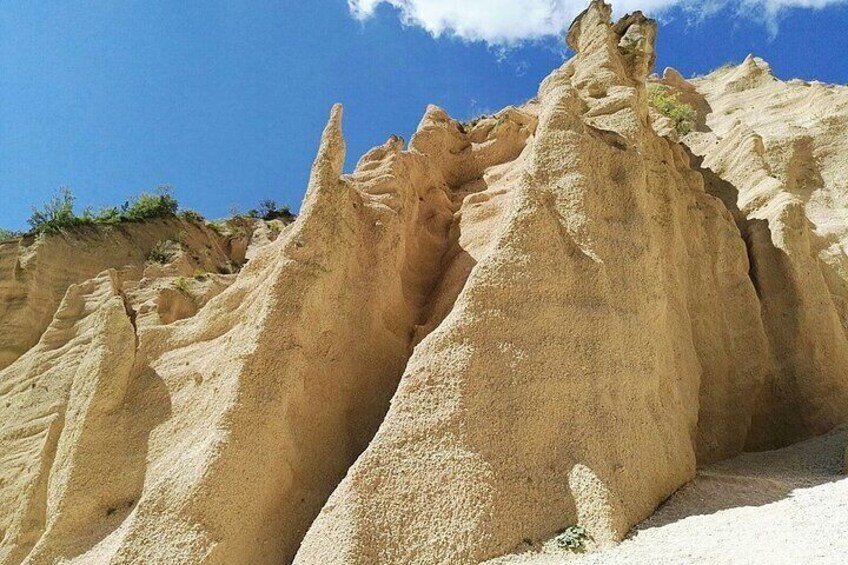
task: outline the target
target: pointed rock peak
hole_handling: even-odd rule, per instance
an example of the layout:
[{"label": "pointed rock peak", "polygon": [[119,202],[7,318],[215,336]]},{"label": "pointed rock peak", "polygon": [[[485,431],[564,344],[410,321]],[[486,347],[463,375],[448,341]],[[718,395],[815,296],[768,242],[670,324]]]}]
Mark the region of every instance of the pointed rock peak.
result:
[{"label": "pointed rock peak", "polygon": [[578,15],[567,31],[566,38],[566,45],[575,51],[579,53],[584,46],[585,48],[584,33],[592,27],[600,24],[609,26],[611,22],[612,8],[602,0],[592,0],[588,8]]},{"label": "pointed rock peak", "polygon": [[624,17],[613,26],[613,30],[619,38],[618,48],[632,77],[637,80],[644,80],[652,70],[655,63],[655,44],[657,32],[657,22],[644,16],[642,12],[638,11]]},{"label": "pointed rock peak", "polygon": [[409,144],[409,150],[432,155],[446,152],[458,152],[468,143],[460,129],[459,123],[451,118],[446,111],[439,107],[431,104],[427,108]]},{"label": "pointed rock peak", "polygon": [[328,122],[323,131],[317,157],[313,165],[313,174],[322,170],[328,175],[335,177],[341,176],[345,157],[345,143],[342,131],[342,121],[343,109],[341,104],[335,104],[332,108]]},{"label": "pointed rock peak", "polygon": [[764,60],[751,54],[749,54],[738,68],[746,74],[752,76],[761,76],[765,75],[772,76],[771,66]]},{"label": "pointed rock peak", "polygon": [[[569,28],[566,38],[567,45],[576,52],[581,59],[594,58],[608,59],[607,67],[619,75],[622,68],[629,79],[643,82],[653,67],[655,60],[655,42],[657,30],[657,21],[645,17],[643,13],[638,11],[625,16],[614,25],[611,20],[612,8],[602,0],[593,0],[587,9],[578,16]],[[615,63],[611,59],[619,59]]]},{"label": "pointed rock peak", "polygon": [[369,164],[382,161],[389,156],[400,154],[403,150],[405,141],[402,137],[392,134],[383,145],[373,148],[361,157],[355,168],[355,172],[368,168]]},{"label": "pointed rock peak", "polygon": [[429,104],[418,126],[417,131],[420,131],[430,125],[438,123],[448,123],[452,121],[447,112],[443,109],[433,104]]},{"label": "pointed rock peak", "polygon": [[346,149],[345,143],[342,132],[342,118],[343,110],[341,104],[335,104],[332,108],[328,122],[324,129],[316,158],[313,163],[304,203],[308,203],[312,194],[319,188],[328,186],[337,183],[342,175]]},{"label": "pointed rock peak", "polygon": [[730,91],[738,92],[772,82],[776,80],[772,73],[770,65],[762,59],[749,54],[741,64],[726,73],[722,78],[725,84],[725,88]]},{"label": "pointed rock peak", "polygon": [[342,124],[343,108],[341,104],[337,103],[333,105],[328,122],[323,131],[318,154],[315,163],[324,162],[331,167],[336,177],[340,176],[342,173],[346,147],[342,131]]}]

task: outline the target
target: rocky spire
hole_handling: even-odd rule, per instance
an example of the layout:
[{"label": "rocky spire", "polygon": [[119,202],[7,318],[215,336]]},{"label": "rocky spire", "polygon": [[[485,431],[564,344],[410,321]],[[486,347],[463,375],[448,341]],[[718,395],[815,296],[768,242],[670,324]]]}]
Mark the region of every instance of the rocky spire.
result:
[{"label": "rocky spire", "polygon": [[647,18],[640,11],[629,14],[613,25],[611,20],[612,8],[602,0],[593,0],[587,9],[578,16],[567,32],[566,39],[568,46],[577,52],[576,78],[575,87],[590,86],[591,95],[600,95],[612,86],[644,82],[655,62],[654,46],[657,26],[655,21]]},{"label": "rocky spire", "polygon": [[307,206],[311,196],[319,187],[338,182],[343,170],[346,148],[341,126],[343,111],[342,104],[335,104],[332,108],[328,122],[322,134],[317,156],[312,166],[308,188],[304,202]]}]

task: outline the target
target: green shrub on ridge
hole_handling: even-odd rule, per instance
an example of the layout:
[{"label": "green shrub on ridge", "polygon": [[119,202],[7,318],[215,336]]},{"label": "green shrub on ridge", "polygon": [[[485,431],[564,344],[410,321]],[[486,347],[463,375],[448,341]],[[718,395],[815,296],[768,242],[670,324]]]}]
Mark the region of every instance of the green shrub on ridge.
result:
[{"label": "green shrub on ridge", "polygon": [[62,187],[40,208],[33,208],[33,212],[28,221],[34,234],[55,233],[81,225],[114,225],[123,222],[136,222],[158,218],[165,218],[174,216],[179,208],[177,200],[172,196],[172,187],[168,185],[158,185],[153,193],[143,193],[133,200],[125,202],[121,207],[106,207],[95,213],[87,207],[80,216],[73,212],[76,198],[68,187]]},{"label": "green shrub on ridge", "polygon": [[694,129],[697,117],[697,113],[691,105],[681,101],[679,93],[672,92],[668,87],[661,85],[650,85],[648,91],[650,104],[660,113],[669,119],[677,132],[681,137],[686,135]]}]

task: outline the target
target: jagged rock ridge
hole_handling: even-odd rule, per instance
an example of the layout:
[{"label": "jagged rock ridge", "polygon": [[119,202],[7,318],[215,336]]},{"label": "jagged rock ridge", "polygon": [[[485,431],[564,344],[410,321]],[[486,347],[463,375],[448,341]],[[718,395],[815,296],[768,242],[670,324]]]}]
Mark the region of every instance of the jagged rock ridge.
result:
[{"label": "jagged rock ridge", "polygon": [[[314,163],[301,215],[278,239],[238,252],[249,259],[242,271],[204,286],[202,299],[187,303],[167,271],[125,278],[121,259],[53,286],[68,288],[49,325],[16,344],[0,382],[0,563],[110,562],[299,563],[477,563],[543,540],[570,524],[582,523],[600,545],[613,543],[695,475],[696,466],[822,434],[848,419],[844,246],[848,225],[837,217],[844,167],[845,112],[810,131],[803,115],[791,117],[800,129],[766,135],[759,115],[740,109],[739,99],[750,92],[763,100],[787,89],[756,60],[691,83],[670,71],[663,78],[706,116],[680,144],[649,109],[646,86],[654,60],[655,23],[638,12],[612,24],[610,6],[595,0],[567,32],[576,56],[543,81],[536,100],[480,121],[468,131],[437,107],[429,107],[407,149],[397,136],[362,157],[351,174],[343,175],[342,108],[334,107]],[[845,109],[843,90],[829,95],[836,113]],[[0,289],[20,271],[3,267]]]}]

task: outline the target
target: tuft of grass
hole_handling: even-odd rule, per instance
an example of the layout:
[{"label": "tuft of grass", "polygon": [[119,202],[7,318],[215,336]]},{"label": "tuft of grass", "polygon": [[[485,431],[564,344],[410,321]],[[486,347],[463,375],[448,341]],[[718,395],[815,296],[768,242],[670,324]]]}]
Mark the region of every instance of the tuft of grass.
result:
[{"label": "tuft of grass", "polygon": [[174,284],[175,288],[179,290],[182,293],[190,297],[191,297],[191,293],[190,293],[188,280],[186,277],[180,276],[175,280]]},{"label": "tuft of grass", "polygon": [[566,529],[555,538],[556,544],[561,548],[574,552],[581,552],[585,551],[586,542],[592,540],[591,536],[583,526],[577,525],[572,525]]},{"label": "tuft of grass", "polygon": [[119,223],[122,221],[121,212],[118,207],[106,207],[97,212],[94,216],[94,223],[101,225],[114,225]]},{"label": "tuft of grass", "polygon": [[668,87],[661,85],[652,85],[648,87],[649,100],[650,104],[661,114],[668,118],[671,122],[677,133],[682,137],[693,131],[697,117],[697,113],[692,106],[680,100],[680,94],[672,92]]}]

